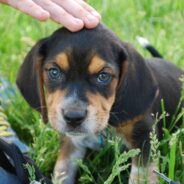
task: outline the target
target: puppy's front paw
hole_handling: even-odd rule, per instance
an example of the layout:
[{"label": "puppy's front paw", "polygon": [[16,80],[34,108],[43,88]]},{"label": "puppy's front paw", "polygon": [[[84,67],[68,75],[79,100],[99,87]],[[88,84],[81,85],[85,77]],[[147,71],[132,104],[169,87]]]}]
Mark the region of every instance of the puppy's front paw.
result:
[{"label": "puppy's front paw", "polygon": [[61,170],[60,172],[56,171],[54,173],[53,183],[56,184],[75,184],[75,178],[70,176],[71,175],[66,175],[68,174],[64,171],[62,172]]},{"label": "puppy's front paw", "polygon": [[56,172],[58,171],[54,172],[53,183],[56,184],[65,184],[65,181],[67,177],[65,172]]},{"label": "puppy's front paw", "polygon": [[156,168],[154,164],[152,163],[146,168],[141,168],[141,167],[139,168],[133,164],[131,169],[131,173],[129,179],[129,184],[157,184],[159,183],[157,176],[153,173],[153,170]]}]

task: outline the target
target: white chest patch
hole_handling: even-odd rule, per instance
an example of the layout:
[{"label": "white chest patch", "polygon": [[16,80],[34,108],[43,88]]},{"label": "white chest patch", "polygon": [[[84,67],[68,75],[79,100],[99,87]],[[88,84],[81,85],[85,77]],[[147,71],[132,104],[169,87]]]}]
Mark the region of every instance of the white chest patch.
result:
[{"label": "white chest patch", "polygon": [[89,148],[95,150],[99,150],[101,146],[99,142],[99,135],[93,134],[87,134],[89,135],[73,136],[69,135],[69,136],[71,139],[74,145],[78,148],[82,147],[87,148]]}]

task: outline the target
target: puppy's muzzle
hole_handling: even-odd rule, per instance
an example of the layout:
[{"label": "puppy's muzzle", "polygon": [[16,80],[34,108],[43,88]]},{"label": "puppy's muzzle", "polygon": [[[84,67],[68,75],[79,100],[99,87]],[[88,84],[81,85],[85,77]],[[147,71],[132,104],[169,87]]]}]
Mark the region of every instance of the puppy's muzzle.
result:
[{"label": "puppy's muzzle", "polygon": [[73,109],[69,110],[62,110],[63,115],[65,122],[66,120],[67,125],[72,126],[70,127],[76,128],[76,127],[81,125],[84,120],[86,119],[87,115],[87,110],[76,110]]}]

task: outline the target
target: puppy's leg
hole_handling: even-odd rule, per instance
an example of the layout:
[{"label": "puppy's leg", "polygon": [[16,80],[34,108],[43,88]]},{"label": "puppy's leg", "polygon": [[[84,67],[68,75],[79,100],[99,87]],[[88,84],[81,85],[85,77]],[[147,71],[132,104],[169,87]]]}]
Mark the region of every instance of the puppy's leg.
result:
[{"label": "puppy's leg", "polygon": [[81,146],[76,146],[73,142],[71,138],[67,137],[63,137],[59,152],[58,160],[57,160],[54,171],[54,179],[60,183],[69,184],[74,184],[75,182],[75,180],[77,169],[76,159],[83,159],[83,158],[85,154],[85,147]]},{"label": "puppy's leg", "polygon": [[[157,170],[157,168],[155,164],[150,160],[150,133],[152,130],[152,125],[154,121],[152,118],[148,116],[145,120],[140,121],[135,124],[132,130],[131,137],[131,147],[134,148],[138,148],[141,150],[141,154],[139,159],[138,157],[133,159],[132,162],[131,172],[129,180],[129,184],[136,184],[140,183],[153,184],[157,184],[158,182],[157,176],[153,173],[154,168],[155,169]],[[138,160],[140,160],[140,164],[138,164]]]},{"label": "puppy's leg", "polygon": [[150,163],[145,167],[138,167],[136,163],[135,165],[134,158],[132,162],[130,177],[129,178],[129,184],[158,184],[158,179],[156,175],[155,176],[153,172],[154,168],[156,171],[157,169],[154,163]]},{"label": "puppy's leg", "polygon": [[139,148],[141,151],[140,160],[140,164],[138,164],[139,157],[133,159],[132,162],[131,172],[130,175],[129,184],[136,184],[140,183],[155,184],[157,183],[157,177],[152,173],[153,169],[157,169],[156,168],[153,163],[151,163],[149,159],[150,147],[150,133],[152,130],[152,125],[154,121],[151,116],[148,116],[144,118],[144,120],[135,119],[126,123],[123,124],[117,128],[117,132],[125,138],[128,146],[130,149],[133,148]]}]

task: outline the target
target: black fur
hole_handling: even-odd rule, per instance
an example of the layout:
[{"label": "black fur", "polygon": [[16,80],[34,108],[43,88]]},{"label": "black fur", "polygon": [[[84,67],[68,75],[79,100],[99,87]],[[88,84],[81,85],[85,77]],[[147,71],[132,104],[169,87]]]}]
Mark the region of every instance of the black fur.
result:
[{"label": "black fur", "polygon": [[[155,121],[151,114],[162,113],[160,103],[161,99],[164,99],[165,109],[170,115],[168,118],[168,124],[171,116],[175,113],[181,94],[181,82],[179,79],[184,72],[169,62],[159,58],[145,59],[130,45],[124,42],[123,42],[108,29],[102,25],[100,25],[96,28],[91,30],[84,29],[76,33],[70,32],[64,28],[58,29],[53,35],[37,43],[27,56],[20,70],[17,80],[17,84],[24,97],[31,106],[36,109],[39,110],[41,106],[37,80],[38,80],[37,69],[37,63],[41,61],[43,66],[61,52],[67,52],[70,58],[71,63],[70,70],[66,76],[67,80],[63,82],[62,87],[68,89],[68,95],[75,88],[83,101],[86,101],[85,91],[89,90],[95,93],[99,93],[106,98],[110,97],[112,92],[108,86],[104,87],[96,86],[86,72],[90,59],[94,54],[98,54],[102,58],[109,64],[113,66],[116,71],[116,75],[114,76],[119,82],[116,93],[116,98],[111,110],[109,122],[113,126],[117,127],[128,121],[130,121],[139,116],[143,116],[141,120],[135,124],[132,134],[133,143],[134,147],[143,148],[143,155],[148,155],[149,149],[149,135],[152,125]],[[160,138],[162,133],[161,130],[162,124],[160,123],[158,129],[159,136]]]},{"label": "black fur", "polygon": [[[128,68],[126,74],[122,74],[124,78],[122,79],[117,91],[115,103],[114,103],[111,111],[113,112],[110,118],[109,123],[116,126],[122,123],[122,122],[130,120],[139,115],[144,114],[148,111],[155,112],[153,113],[160,112],[160,99],[163,98],[165,102],[166,108],[170,114],[173,114],[179,101],[181,89],[181,83],[179,78],[184,72],[168,62],[161,59],[154,58],[149,60],[145,60],[132,46],[120,40],[112,32],[100,24],[98,27],[92,30],[87,30],[85,29],[77,33],[72,33],[64,28],[58,30],[51,36],[38,42],[33,48],[27,56],[20,70],[17,80],[17,84],[25,98],[32,107],[38,110],[40,109],[40,98],[38,93],[38,89],[36,69],[36,63],[38,58],[42,58],[43,66],[48,60],[62,51],[66,51],[70,53],[72,63],[71,70],[68,77],[70,81],[77,78],[82,79],[88,79],[85,71],[91,56],[96,53],[109,63],[115,65],[115,67],[120,69],[117,73],[117,77],[121,78],[121,73],[123,70],[123,65],[125,61],[128,62]],[[94,87],[89,83],[86,82],[83,87],[88,88],[94,92],[98,91],[103,95],[107,97],[110,95],[110,91]],[[159,91],[159,96],[155,97],[157,90]]]}]

